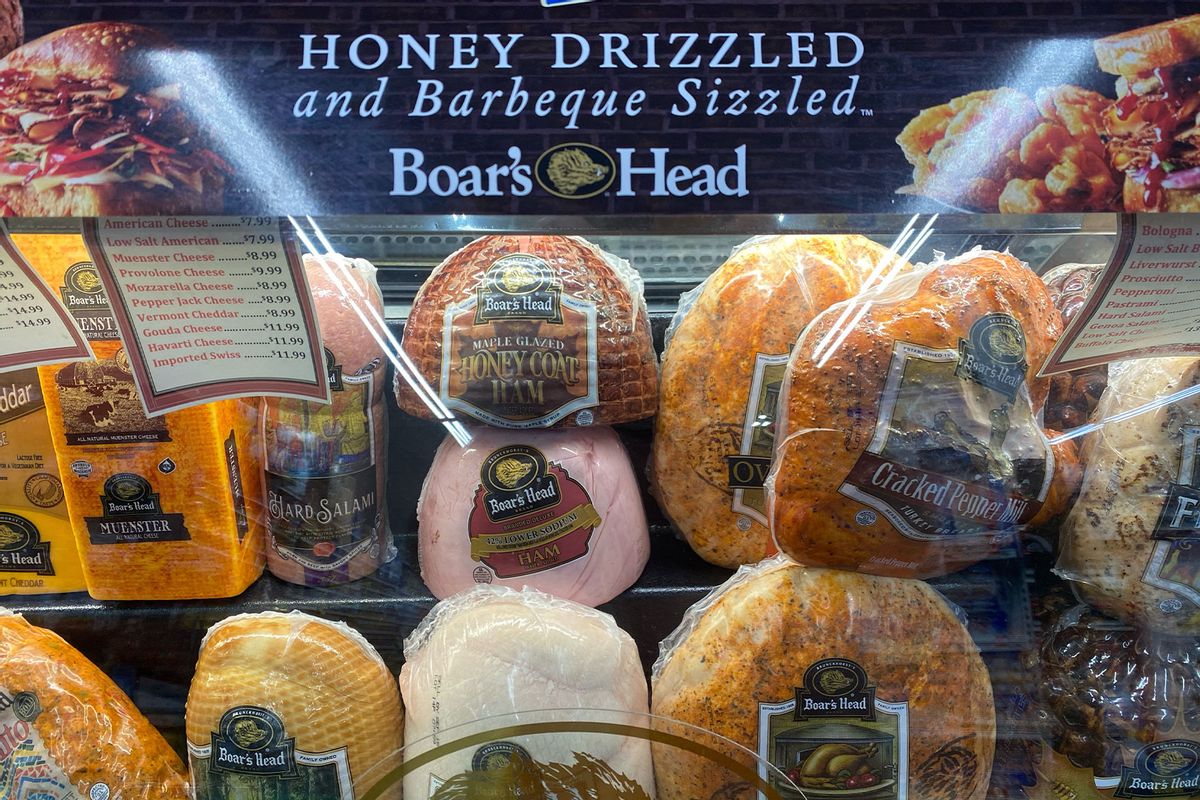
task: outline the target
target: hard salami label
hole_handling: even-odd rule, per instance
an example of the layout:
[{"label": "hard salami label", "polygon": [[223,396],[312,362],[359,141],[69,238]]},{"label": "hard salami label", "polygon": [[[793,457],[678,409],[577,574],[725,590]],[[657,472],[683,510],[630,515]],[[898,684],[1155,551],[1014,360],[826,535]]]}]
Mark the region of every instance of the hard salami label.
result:
[{"label": "hard salami label", "polygon": [[726,456],[728,471],[728,484],[733,496],[732,510],[767,526],[764,481],[769,470],[775,442],[777,408],[780,391],[789,358],[788,354],[759,354],[755,358],[755,366],[746,409],[740,447],[737,454]]},{"label": "hard salami label", "polygon": [[[874,800],[905,800],[909,797],[908,762],[908,705],[903,702],[890,702],[878,697],[867,673],[856,661],[831,657],[808,665],[793,698],[780,703],[759,703],[759,756],[779,769],[798,788],[815,796],[868,796]],[[785,797],[795,792],[760,766],[761,777],[774,783]]]},{"label": "hard salami label", "polygon": [[331,800],[350,800],[354,799],[346,747],[319,753],[310,753],[296,749],[294,737],[289,736],[282,719],[270,710],[254,706],[238,706],[224,712],[207,746],[188,745],[196,800],[219,800],[241,796],[277,800],[288,798],[327,798]]},{"label": "hard salami label", "polygon": [[0,798],[36,798],[40,800],[83,800],[84,795],[80,794],[48,752],[34,724],[42,712],[40,701],[32,691],[12,691],[0,686]]},{"label": "hard salami label", "polygon": [[587,555],[592,534],[602,521],[587,490],[558,464],[549,463],[541,451],[525,445],[510,445],[492,452],[481,467],[481,484],[477,487],[468,525],[472,559],[481,563],[502,579],[519,577],[557,568]]},{"label": "hard salami label", "polygon": [[1197,442],[1200,437],[1200,426],[1184,426],[1182,430],[1183,442],[1176,482],[1167,485],[1167,494],[1151,537],[1156,542],[1142,578],[1149,585],[1171,592],[1175,597],[1160,603],[1162,613],[1178,613],[1186,608],[1194,610],[1200,606],[1200,488],[1197,484],[1200,474],[1197,470]]},{"label": "hard salami label", "polygon": [[1012,386],[1023,358],[1024,337],[1010,316],[992,314],[978,320],[958,350],[937,350],[897,341],[881,401],[875,434],[838,491],[880,512],[901,534],[919,541],[945,537],[1010,535],[1037,513],[1049,489],[1054,470],[1053,454],[1032,413],[1020,367],[1021,383]]},{"label": "hard salami label", "polygon": [[595,303],[565,293],[543,260],[521,253],[498,258],[487,270],[472,297],[447,309],[443,325],[443,357],[440,397],[447,406],[496,427],[529,428],[549,426],[572,413],[598,405],[597,319]]},{"label": "hard salami label", "polygon": [[374,394],[375,362],[355,375],[346,375],[330,351],[326,350],[326,366],[332,402],[326,405],[295,399],[281,399],[268,402],[265,422],[267,453],[268,529],[275,552],[306,567],[309,583],[320,584],[324,578],[337,579],[337,573],[357,556],[379,546],[379,532],[382,522],[377,487],[376,432],[370,403]]}]

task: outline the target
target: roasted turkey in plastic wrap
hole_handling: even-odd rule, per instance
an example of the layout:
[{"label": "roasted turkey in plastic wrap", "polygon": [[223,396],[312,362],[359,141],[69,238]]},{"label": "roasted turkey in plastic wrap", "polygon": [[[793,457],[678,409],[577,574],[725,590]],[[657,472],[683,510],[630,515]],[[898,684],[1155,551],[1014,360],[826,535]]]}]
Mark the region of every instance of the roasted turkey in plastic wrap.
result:
[{"label": "roasted turkey in plastic wrap", "polygon": [[[915,800],[982,800],[987,788],[997,733],[989,674],[970,635],[946,601],[925,582],[803,567],[778,557],[744,569],[687,612],[682,624],[663,644],[652,678],[652,714],[710,729],[765,758],[801,789],[820,797],[865,796],[870,786]],[[728,771],[703,758],[655,744],[654,751],[659,800],[708,799],[727,787]],[[729,748],[728,754],[753,766],[747,753]]]},{"label": "roasted turkey in plastic wrap", "polygon": [[0,798],[152,798],[156,800],[185,800],[189,797],[186,772],[177,755],[122,691],[103,672],[53,632],[30,624],[22,617],[0,610],[0,734]]},{"label": "roasted turkey in plastic wrap", "polygon": [[[452,413],[466,415],[495,426],[519,428],[618,423],[642,419],[655,414],[658,394],[658,372],[640,278],[627,263],[574,236],[483,236],[451,255],[436,268],[417,294],[404,331],[403,348],[430,389]],[[431,420],[440,416],[400,372],[395,385],[399,406],[410,414]]]},{"label": "roasted turkey in plastic wrap", "polygon": [[1034,377],[1062,330],[1061,317],[1039,277],[1010,254],[977,250],[953,260],[925,266],[825,311],[808,326],[793,351],[782,389],[774,462],[767,481],[768,513],[778,548],[801,563],[904,577],[932,577],[965,568],[1003,546],[1038,513],[1056,475],[1053,452],[1036,421],[1047,387]]},{"label": "roasted turkey in plastic wrap", "polygon": [[1200,473],[1197,469],[1197,441],[1200,436],[1200,401],[1195,394],[1176,399],[1176,393],[1192,391],[1200,382],[1200,359],[1187,357],[1130,360],[1110,365],[1109,382],[1095,414],[1099,428],[1084,438],[1083,457],[1085,472],[1079,497],[1060,530],[1061,551],[1056,572],[1074,582],[1081,599],[1101,611],[1124,621],[1176,635],[1200,635],[1200,516]]},{"label": "roasted turkey in plastic wrap", "polygon": [[667,516],[696,552],[709,562],[729,568],[759,561],[772,549],[766,518],[762,486],[774,444],[776,403],[782,374],[794,341],[811,319],[826,308],[857,293],[868,281],[908,267],[896,254],[860,235],[838,236],[774,236],[753,238],[735,250],[729,259],[692,294],[684,297],[670,331],[662,363],[662,395],[656,423],[650,476],[653,491]]}]

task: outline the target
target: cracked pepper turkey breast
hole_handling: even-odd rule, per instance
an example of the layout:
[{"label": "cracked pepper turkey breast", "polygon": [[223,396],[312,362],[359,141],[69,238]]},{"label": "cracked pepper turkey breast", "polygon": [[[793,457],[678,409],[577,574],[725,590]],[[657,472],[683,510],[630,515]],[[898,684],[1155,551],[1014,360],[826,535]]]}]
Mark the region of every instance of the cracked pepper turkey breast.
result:
[{"label": "cracked pepper turkey breast", "polygon": [[821,311],[859,292],[872,278],[909,267],[893,253],[863,236],[757,236],[736,249],[728,260],[691,295],[682,298],[662,359],[662,395],[656,423],[650,476],[652,488],[664,512],[697,553],[711,563],[730,568],[759,561],[772,549],[766,518],[762,486],[774,443],[776,399],[789,354],[803,328]]}]

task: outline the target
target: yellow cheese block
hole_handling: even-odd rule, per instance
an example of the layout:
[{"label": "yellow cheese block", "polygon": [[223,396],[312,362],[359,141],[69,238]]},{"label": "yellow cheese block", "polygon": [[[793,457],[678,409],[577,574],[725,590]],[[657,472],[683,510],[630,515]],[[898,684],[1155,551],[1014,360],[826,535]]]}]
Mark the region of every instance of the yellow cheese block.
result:
[{"label": "yellow cheese block", "polygon": [[30,368],[0,374],[0,595],[56,593],[83,591],[86,585],[69,518],[37,370]]},{"label": "yellow cheese block", "polygon": [[186,800],[188,796],[186,773],[178,756],[133,704],[103,672],[53,632],[29,624],[22,617],[0,610],[0,798],[111,798],[115,800]]},{"label": "yellow cheese block", "polygon": [[17,246],[57,293],[87,335],[98,360],[38,368],[71,521],[85,573],[89,593],[98,599],[149,600],[225,597],[239,594],[262,573],[265,560],[259,420],[261,401],[233,400],[204,404],[150,419],[145,416],[108,303],[81,236],[57,235],[14,235]]},{"label": "yellow cheese block", "polygon": [[299,612],[236,615],[215,625],[204,639],[187,700],[186,732],[196,800],[218,800],[283,796],[313,800],[356,800],[375,790],[381,800],[399,800],[401,782],[389,774],[400,765],[404,721],[398,685],[379,655],[363,637],[347,626]]}]

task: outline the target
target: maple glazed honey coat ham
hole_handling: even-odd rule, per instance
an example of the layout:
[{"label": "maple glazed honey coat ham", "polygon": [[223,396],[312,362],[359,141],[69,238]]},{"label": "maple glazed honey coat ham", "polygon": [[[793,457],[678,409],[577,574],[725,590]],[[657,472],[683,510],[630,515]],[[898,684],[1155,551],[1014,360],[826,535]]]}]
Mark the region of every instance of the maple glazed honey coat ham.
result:
[{"label": "maple glazed honey coat ham", "polygon": [[774,445],[776,403],[790,351],[803,328],[820,311],[859,292],[866,283],[907,267],[894,253],[862,236],[776,236],[755,238],[736,249],[730,258],[699,287],[697,295],[683,297],[662,360],[662,389],[650,473],[653,492],[668,517],[697,553],[714,564],[730,568],[761,560],[771,548],[762,487]]},{"label": "maple glazed honey coat ham", "polygon": [[1033,379],[1062,330],[1061,317],[1042,281],[1016,258],[999,252],[973,251],[959,258],[924,267],[824,312],[809,325],[793,351],[782,389],[775,456],[767,481],[768,515],[778,548],[802,563],[904,577],[930,577],[956,571],[985,557],[1007,542],[1038,513],[1055,476],[1054,455],[1036,419],[1046,395],[1046,382]]},{"label": "maple glazed honey coat ham", "polygon": [[[995,718],[989,674],[970,636],[949,605],[924,582],[802,567],[780,557],[745,568],[687,612],[682,624],[663,644],[652,678],[652,714],[695,725],[731,739],[773,765],[799,788],[815,797],[896,796],[917,800],[983,800],[987,789],[995,742]],[[738,796],[725,770],[698,756],[655,744],[654,755],[659,800]],[[730,748],[728,754],[757,770],[749,754]],[[786,797],[796,791],[772,779]]]},{"label": "maple glazed honey coat ham", "polygon": [[[430,390],[448,410],[499,427],[521,428],[619,423],[641,419],[656,413],[658,373],[639,276],[627,263],[578,238],[558,236],[485,236],[452,254],[433,272],[416,297],[404,331],[403,348]],[[400,407],[410,414],[429,419],[445,417],[425,391],[415,390],[402,373],[397,373],[395,389]]]},{"label": "maple glazed honey coat ham", "polygon": [[186,725],[189,756],[197,800],[224,800],[235,797],[287,797],[296,800],[359,800],[374,789],[381,800],[395,800],[401,796],[398,775],[392,773],[401,763],[403,712],[395,680],[371,645],[350,627],[297,612],[287,613],[268,612],[234,616],[214,625],[204,639],[187,700]]},{"label": "maple glazed honey coat ham", "polygon": [[527,586],[593,607],[609,601],[636,582],[649,557],[650,541],[639,488],[625,448],[612,428],[596,427],[538,431],[511,431],[471,427],[472,441],[463,447],[447,436],[439,449],[424,483],[418,509],[421,576],[436,597],[444,598],[482,583],[520,587]]},{"label": "maple glazed honey coat ham", "polygon": [[0,797],[13,799],[142,798],[149,800],[188,800],[187,774],[178,756],[131,702],[103,672],[52,631],[31,625],[21,617],[0,609]]},{"label": "maple glazed honey coat ham", "polygon": [[349,582],[373,573],[396,553],[387,519],[385,484],[387,469],[387,413],[383,382],[386,360],[378,328],[383,325],[383,302],[375,279],[376,267],[362,259],[348,259],[335,254],[319,257],[305,254],[304,263],[321,330],[331,404],[284,398],[266,398],[265,419],[267,526],[270,537],[267,566],[275,576],[294,583],[323,586]]}]

